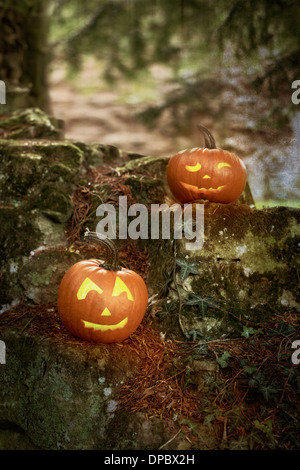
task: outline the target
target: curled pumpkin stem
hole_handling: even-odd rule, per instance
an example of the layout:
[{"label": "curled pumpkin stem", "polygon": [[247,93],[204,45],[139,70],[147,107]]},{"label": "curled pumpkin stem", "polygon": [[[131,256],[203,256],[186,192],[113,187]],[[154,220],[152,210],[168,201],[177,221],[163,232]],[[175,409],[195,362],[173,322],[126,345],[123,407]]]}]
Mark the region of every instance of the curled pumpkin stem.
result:
[{"label": "curled pumpkin stem", "polygon": [[105,248],[106,252],[106,256],[105,263],[100,265],[102,267],[108,270],[112,270],[117,271],[121,269],[120,265],[119,260],[118,252],[116,246],[111,239],[102,234],[100,236],[95,232],[91,232],[88,228],[84,234],[84,239],[98,244]]},{"label": "curled pumpkin stem", "polygon": [[214,138],[210,131],[205,127],[199,124],[197,125],[201,133],[203,134],[204,138],[204,144],[206,148],[212,149],[216,149],[216,143]]}]

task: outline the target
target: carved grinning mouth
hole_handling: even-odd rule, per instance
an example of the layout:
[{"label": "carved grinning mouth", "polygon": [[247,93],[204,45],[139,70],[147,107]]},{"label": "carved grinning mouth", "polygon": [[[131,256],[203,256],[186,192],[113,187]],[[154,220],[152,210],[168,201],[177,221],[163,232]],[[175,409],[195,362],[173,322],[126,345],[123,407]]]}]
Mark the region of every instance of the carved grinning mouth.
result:
[{"label": "carved grinning mouth", "polygon": [[216,188],[199,188],[196,186],[192,185],[182,182],[179,183],[186,189],[197,193],[199,194],[202,193],[207,194],[220,192],[225,186],[226,185],[219,186]]},{"label": "carved grinning mouth", "polygon": [[114,325],[106,325],[93,323],[86,321],[82,320],[86,328],[92,328],[97,331],[97,330],[104,331],[111,330],[115,330],[119,328],[123,328],[127,323],[128,321],[128,317],[127,317],[120,322]]}]

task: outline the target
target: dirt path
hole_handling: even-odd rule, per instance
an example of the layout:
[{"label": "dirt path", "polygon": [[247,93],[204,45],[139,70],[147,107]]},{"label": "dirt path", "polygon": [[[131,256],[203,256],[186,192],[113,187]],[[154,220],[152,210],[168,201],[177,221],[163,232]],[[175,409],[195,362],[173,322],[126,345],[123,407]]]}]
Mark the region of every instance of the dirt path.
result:
[{"label": "dirt path", "polygon": [[51,89],[52,113],[65,121],[66,138],[82,140],[88,142],[97,142],[114,145],[124,150],[152,156],[169,155],[189,145],[188,140],[181,137],[170,137],[165,130],[160,128],[148,129],[136,119],[135,114],[143,108],[143,103],[121,103],[120,98],[121,88],[109,89],[99,76],[99,73],[92,60],[86,62],[84,69],[76,81],[66,79],[64,67],[58,67],[52,72],[50,81]]}]

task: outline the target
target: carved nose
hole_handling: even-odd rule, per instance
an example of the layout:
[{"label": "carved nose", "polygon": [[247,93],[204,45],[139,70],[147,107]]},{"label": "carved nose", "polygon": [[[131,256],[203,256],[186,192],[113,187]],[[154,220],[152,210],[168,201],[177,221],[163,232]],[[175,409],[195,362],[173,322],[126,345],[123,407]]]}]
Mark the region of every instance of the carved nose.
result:
[{"label": "carved nose", "polygon": [[203,176],[203,179],[208,179],[212,178],[208,175]]},{"label": "carved nose", "polygon": [[101,316],[111,316],[111,313],[107,307],[102,311]]}]

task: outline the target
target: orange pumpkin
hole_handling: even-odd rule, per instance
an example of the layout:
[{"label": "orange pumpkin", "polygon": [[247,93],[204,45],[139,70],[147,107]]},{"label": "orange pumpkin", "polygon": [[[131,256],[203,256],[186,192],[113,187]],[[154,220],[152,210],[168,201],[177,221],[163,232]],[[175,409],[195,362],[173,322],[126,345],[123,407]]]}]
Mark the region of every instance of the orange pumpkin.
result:
[{"label": "orange pumpkin", "polygon": [[60,284],[58,295],[58,311],[63,324],[72,334],[85,340],[103,343],[121,342],[132,334],[140,324],[144,316],[148,301],[148,292],[144,281],[136,272],[119,266],[117,252],[115,246],[110,239],[102,240],[93,232],[88,232],[84,237],[103,244],[109,249],[109,258],[105,264],[102,260],[92,259],[78,262],[67,271]]},{"label": "orange pumpkin", "polygon": [[199,126],[205,137],[205,147],[182,150],[173,156],[169,161],[167,168],[167,178],[169,186],[175,198],[182,203],[194,201],[198,199],[205,199],[212,202],[229,203],[236,201],[245,189],[247,178],[247,173],[245,165],[239,157],[233,153],[228,151],[216,148],[215,140],[209,131],[204,126]]}]

